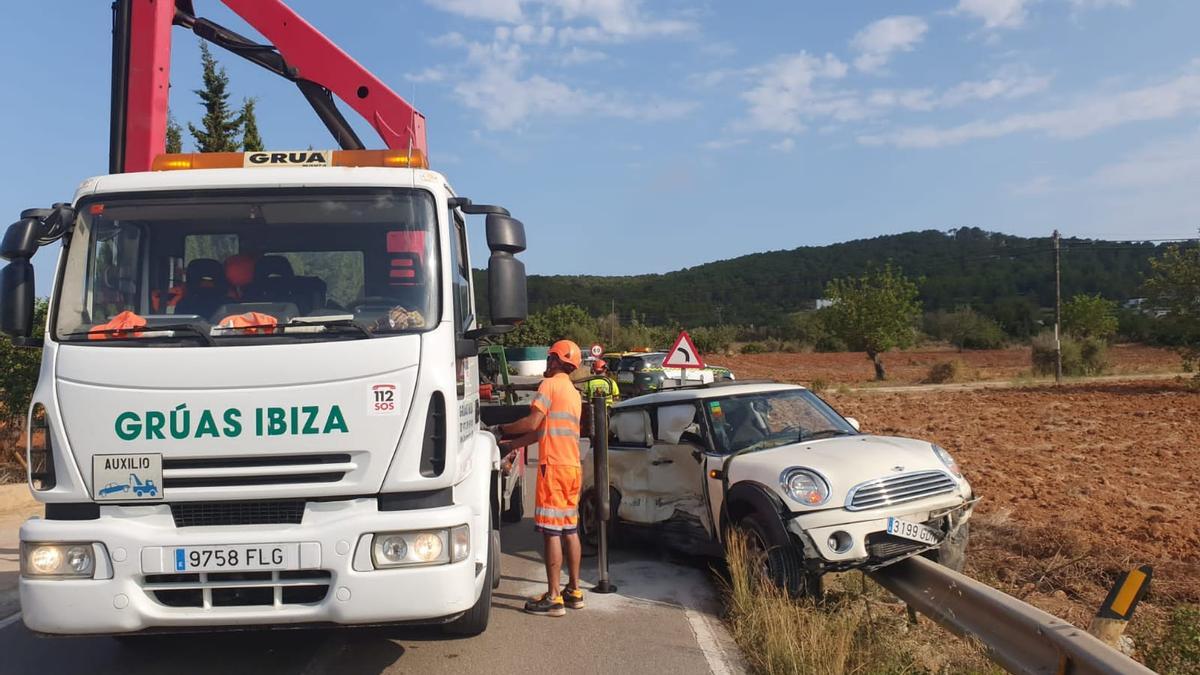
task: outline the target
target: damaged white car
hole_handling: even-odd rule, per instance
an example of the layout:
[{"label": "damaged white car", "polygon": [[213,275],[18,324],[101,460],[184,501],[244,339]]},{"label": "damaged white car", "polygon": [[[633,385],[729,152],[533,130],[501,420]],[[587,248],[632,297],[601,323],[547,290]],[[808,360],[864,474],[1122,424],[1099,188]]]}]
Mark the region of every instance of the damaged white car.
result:
[{"label": "damaged white car", "polygon": [[[751,548],[761,553],[769,576],[796,594],[819,594],[824,572],[881,567],[919,553],[961,571],[969,536],[969,518],[976,499],[953,457],[939,445],[912,439],[861,434],[854,418],[844,418],[814,393],[798,385],[730,382],[661,392],[621,402],[611,410],[609,455],[611,534],[615,539],[639,530],[651,533],[655,540],[690,553],[721,556],[727,533],[734,529],[744,532]],[[581,500],[581,523],[585,540],[596,536],[595,490],[590,457],[585,460],[584,494]]]}]

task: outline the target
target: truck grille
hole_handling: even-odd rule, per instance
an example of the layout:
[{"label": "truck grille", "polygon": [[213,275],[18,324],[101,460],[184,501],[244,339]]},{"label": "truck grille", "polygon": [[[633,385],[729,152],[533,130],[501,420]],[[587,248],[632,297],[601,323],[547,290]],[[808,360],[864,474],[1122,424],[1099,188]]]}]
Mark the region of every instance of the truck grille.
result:
[{"label": "truck grille", "polygon": [[260,524],[301,524],[306,502],[302,500],[272,500],[268,501],[238,502],[190,502],[169,504],[176,527],[253,525]]},{"label": "truck grille", "polygon": [[147,575],[143,588],[153,599],[163,606],[179,608],[202,608],[246,606],[268,606],[281,607],[287,605],[311,604],[320,602],[327,596],[332,576],[330,572],[321,570],[263,572],[166,574]]},{"label": "truck grille", "polygon": [[957,488],[957,484],[949,474],[943,471],[932,470],[897,475],[865,482],[853,488],[848,498],[846,508],[850,510],[862,510],[904,503],[935,495],[953,492]]},{"label": "truck grille", "polygon": [[330,483],[341,481],[347,473],[358,469],[359,465],[349,453],[327,453],[321,454],[281,455],[246,457],[225,457],[163,458],[163,484],[165,488],[195,488]]}]

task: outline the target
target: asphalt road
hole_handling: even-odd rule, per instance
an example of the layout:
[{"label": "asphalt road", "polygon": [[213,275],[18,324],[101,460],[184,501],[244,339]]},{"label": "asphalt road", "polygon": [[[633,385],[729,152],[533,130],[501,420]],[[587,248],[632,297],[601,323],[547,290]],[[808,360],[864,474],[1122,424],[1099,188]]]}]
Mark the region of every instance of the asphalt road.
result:
[{"label": "asphalt road", "polygon": [[[264,631],[157,636],[120,641],[109,638],[40,638],[30,633],[19,620],[0,620],[0,674],[81,672],[90,674],[197,673],[314,674],[318,673],[485,672],[496,674],[529,672],[710,673],[721,674],[743,672],[737,652],[716,616],[717,604],[712,580],[703,562],[674,560],[668,553],[642,548],[613,551],[610,576],[620,591],[611,595],[587,594],[587,607],[560,618],[535,617],[522,612],[524,600],[545,588],[540,555],[541,540],[528,520],[503,529],[502,585],[494,594],[491,623],[486,634],[470,639],[449,639],[433,628],[383,628]],[[596,580],[596,557],[584,557],[585,589]]]}]

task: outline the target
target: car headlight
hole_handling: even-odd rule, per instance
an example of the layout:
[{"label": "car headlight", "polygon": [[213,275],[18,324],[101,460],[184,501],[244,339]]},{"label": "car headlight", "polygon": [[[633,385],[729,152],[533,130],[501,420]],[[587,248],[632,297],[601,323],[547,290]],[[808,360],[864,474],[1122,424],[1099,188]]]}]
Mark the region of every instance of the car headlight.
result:
[{"label": "car headlight", "polygon": [[376,533],[373,538],[372,549],[372,564],[378,569],[413,566],[419,566],[454,563],[466,559],[470,553],[470,533],[467,524],[453,528],[424,531]]},{"label": "car headlight", "polygon": [[958,464],[950,454],[943,448],[939,445],[935,444],[931,444],[932,449],[942,463],[957,477],[962,478],[962,474]]},{"label": "car headlight", "polygon": [[830,489],[825,479],[816,472],[802,468],[794,467],[786,470],[781,474],[780,481],[784,492],[793,500],[805,506],[819,506],[828,501],[830,494]]},{"label": "car headlight", "polygon": [[28,578],[50,577],[57,578],[93,578],[96,566],[95,546],[90,542],[64,543],[43,543],[21,542],[21,574]]}]

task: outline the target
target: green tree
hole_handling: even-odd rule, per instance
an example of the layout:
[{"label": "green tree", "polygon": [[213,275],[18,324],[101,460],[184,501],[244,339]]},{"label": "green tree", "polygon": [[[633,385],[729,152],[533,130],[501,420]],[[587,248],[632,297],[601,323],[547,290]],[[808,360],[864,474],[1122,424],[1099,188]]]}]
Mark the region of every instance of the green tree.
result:
[{"label": "green tree", "polygon": [[1107,339],[1116,333],[1118,328],[1117,303],[1106,299],[1099,295],[1077,294],[1066,302],[1062,308],[1062,322],[1064,331],[1076,337],[1085,338]]},{"label": "green tree", "polygon": [[518,329],[506,336],[505,343],[516,346],[525,346],[548,345],[560,339],[572,339],[586,349],[589,343],[597,338],[597,322],[577,305],[564,304],[550,307],[544,311],[532,314]]},{"label": "green tree", "polygon": [[1161,257],[1151,260],[1152,272],[1145,285],[1152,304],[1166,311],[1168,319],[1180,329],[1181,336],[1179,348],[1185,359],[1191,364],[1200,359],[1200,247],[1181,248],[1173,245]]},{"label": "green tree", "polygon": [[200,42],[203,73],[203,89],[193,90],[200,98],[205,110],[200,129],[188,122],[188,128],[195,141],[197,152],[231,152],[240,150],[239,137],[242,125],[241,118],[230,109],[228,87],[229,79],[225,69],[218,64],[204,41]]},{"label": "green tree", "polygon": [[258,129],[255,113],[256,98],[249,98],[244,100],[240,115],[240,119],[242,126],[242,150],[248,152],[265,150],[264,144]]},{"label": "green tree", "polygon": [[[37,380],[40,367],[42,351],[38,349],[17,347],[4,338],[0,343],[0,420],[4,425],[3,441],[6,449],[16,449],[23,432],[25,418]],[[33,324],[33,336],[40,337],[44,332],[48,304],[46,300],[40,300],[36,303]]]},{"label": "green tree", "polygon": [[169,115],[166,130],[166,147],[165,149],[167,153],[177,154],[182,152],[182,128],[176,120],[173,115]]},{"label": "green tree", "polygon": [[910,346],[915,340],[915,323],[920,315],[917,285],[890,265],[880,268],[871,269],[859,277],[850,277],[832,280],[826,287],[825,295],[833,304],[824,310],[828,327],[854,351],[864,351],[874,365],[877,380],[886,380],[886,372],[880,355],[890,349]]}]

